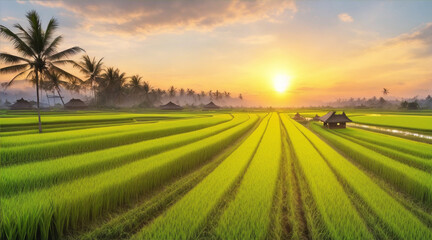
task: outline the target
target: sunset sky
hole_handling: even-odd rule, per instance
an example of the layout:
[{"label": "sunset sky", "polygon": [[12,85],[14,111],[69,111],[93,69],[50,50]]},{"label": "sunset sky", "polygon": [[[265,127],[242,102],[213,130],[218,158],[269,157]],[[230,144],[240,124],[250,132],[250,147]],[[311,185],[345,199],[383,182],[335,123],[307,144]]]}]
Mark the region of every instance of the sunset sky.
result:
[{"label": "sunset sky", "polygon": [[[197,90],[226,90],[236,96],[241,92],[250,105],[271,106],[302,106],[323,104],[338,98],[381,96],[381,91],[384,87],[390,90],[389,98],[413,97],[417,95],[423,97],[432,92],[432,1],[242,1],[190,0],[167,1],[0,1],[0,24],[10,27],[17,22],[27,26],[24,17],[26,12],[33,9],[37,10],[43,19],[44,28],[51,17],[57,18],[60,23],[59,34],[63,35],[65,40],[60,49],[79,45],[92,57],[104,57],[104,65],[117,67],[129,75],[139,74],[153,86],[167,89],[171,84],[179,88],[193,88]],[[288,75],[292,80],[286,92],[280,93],[274,90],[273,78],[279,74]],[[0,44],[1,52],[15,53],[10,43],[1,37]],[[32,90],[30,85],[18,84],[9,89]],[[0,75],[0,83],[9,80],[11,75]]]}]

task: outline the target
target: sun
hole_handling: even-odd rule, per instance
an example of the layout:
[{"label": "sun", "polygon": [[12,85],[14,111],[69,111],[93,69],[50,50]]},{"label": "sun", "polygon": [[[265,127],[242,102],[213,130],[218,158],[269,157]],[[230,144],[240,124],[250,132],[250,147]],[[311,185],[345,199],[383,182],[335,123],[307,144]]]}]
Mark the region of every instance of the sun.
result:
[{"label": "sun", "polygon": [[274,88],[276,92],[282,93],[286,91],[289,86],[290,81],[290,77],[284,74],[279,74],[275,76],[274,76],[273,80],[274,84]]}]

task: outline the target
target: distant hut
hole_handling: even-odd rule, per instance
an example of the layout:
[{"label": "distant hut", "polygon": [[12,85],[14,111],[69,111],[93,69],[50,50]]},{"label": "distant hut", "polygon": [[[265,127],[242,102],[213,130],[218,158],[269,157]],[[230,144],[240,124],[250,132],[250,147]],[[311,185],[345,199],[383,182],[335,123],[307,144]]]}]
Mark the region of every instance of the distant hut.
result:
[{"label": "distant hut", "polygon": [[214,109],[218,109],[221,108],[217,105],[212,102],[214,101],[211,101],[211,102],[203,106],[204,108],[205,109],[210,110]]},{"label": "distant hut", "polygon": [[325,115],[319,118],[319,120],[323,122],[323,126],[326,127],[330,129],[339,128],[346,128],[346,123],[348,122],[352,122],[346,115],[344,111],[342,114],[336,114],[336,112],[332,111],[330,111]]},{"label": "distant hut", "polygon": [[317,113],[316,116],[311,120],[315,121],[319,121],[320,119],[319,115]]},{"label": "distant hut", "polygon": [[87,108],[87,106],[82,100],[78,99],[76,99],[72,98],[70,101],[65,104],[64,105],[65,108],[68,109],[74,110],[79,109],[83,109]]},{"label": "distant hut", "polygon": [[15,103],[10,106],[10,109],[13,110],[29,110],[33,108],[32,104],[28,101],[27,101],[22,98],[18,100]]},{"label": "distant hut", "polygon": [[162,105],[161,104],[160,109],[163,110],[181,110],[184,108],[180,106],[170,101],[171,102],[166,103],[168,104]]},{"label": "distant hut", "polygon": [[297,112],[293,118],[291,118],[297,121],[303,121],[306,119],[302,116]]}]

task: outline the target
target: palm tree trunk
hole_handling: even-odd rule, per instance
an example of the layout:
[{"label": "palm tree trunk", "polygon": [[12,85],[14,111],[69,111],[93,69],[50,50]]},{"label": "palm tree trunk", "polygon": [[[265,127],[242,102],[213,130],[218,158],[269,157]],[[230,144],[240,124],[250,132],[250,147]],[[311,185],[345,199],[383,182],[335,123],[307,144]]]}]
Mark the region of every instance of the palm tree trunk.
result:
[{"label": "palm tree trunk", "polygon": [[37,69],[35,72],[36,72],[36,85],[37,99],[37,103],[38,119],[39,133],[42,133],[41,118],[40,111],[39,94],[39,77]]}]

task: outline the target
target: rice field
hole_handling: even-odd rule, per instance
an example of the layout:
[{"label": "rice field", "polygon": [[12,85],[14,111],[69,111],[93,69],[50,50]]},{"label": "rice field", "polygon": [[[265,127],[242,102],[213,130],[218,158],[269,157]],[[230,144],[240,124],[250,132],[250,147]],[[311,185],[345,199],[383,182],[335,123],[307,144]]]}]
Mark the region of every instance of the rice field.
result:
[{"label": "rice field", "polygon": [[[432,145],[421,141],[355,128],[328,130],[317,122],[297,122],[292,119],[293,112],[165,112],[143,113],[104,112],[48,112],[43,118],[45,131],[37,135],[35,116],[30,112],[17,112],[4,112],[0,117],[0,239],[432,239]],[[373,115],[369,112],[349,114],[357,122],[380,126],[391,126],[408,129],[408,125],[420,131],[432,131],[429,115]],[[311,109],[304,116],[316,116]]]}]

